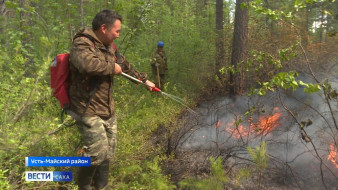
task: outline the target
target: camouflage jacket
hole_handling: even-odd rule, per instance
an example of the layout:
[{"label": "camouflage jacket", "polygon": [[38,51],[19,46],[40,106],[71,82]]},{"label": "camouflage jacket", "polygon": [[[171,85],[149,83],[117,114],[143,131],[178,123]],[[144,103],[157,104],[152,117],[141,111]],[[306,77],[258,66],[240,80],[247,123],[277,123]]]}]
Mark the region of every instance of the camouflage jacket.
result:
[{"label": "camouflage jacket", "polygon": [[[115,63],[118,62],[122,69],[122,71],[136,78],[140,78],[141,80],[145,81],[148,76],[144,73],[140,73],[133,69],[129,62],[122,57],[118,60],[116,60],[115,50],[110,46],[106,48],[91,29],[83,29],[75,35],[73,39],[72,48],[70,52],[70,72],[71,77],[69,90],[70,108],[79,115],[89,117],[94,116],[105,117],[107,118],[113,116],[115,112],[114,108],[114,104],[112,96],[113,90],[113,80]],[[89,100],[91,92],[93,95],[90,102]],[[90,103],[87,109],[86,108],[89,101]]]},{"label": "camouflage jacket", "polygon": [[166,74],[166,72],[168,69],[167,63],[167,59],[164,51],[161,51],[155,50],[152,55],[152,58],[151,65],[154,73],[155,70],[157,73],[156,68],[157,70],[156,65],[156,63],[160,65],[158,66],[159,70],[159,74]]}]

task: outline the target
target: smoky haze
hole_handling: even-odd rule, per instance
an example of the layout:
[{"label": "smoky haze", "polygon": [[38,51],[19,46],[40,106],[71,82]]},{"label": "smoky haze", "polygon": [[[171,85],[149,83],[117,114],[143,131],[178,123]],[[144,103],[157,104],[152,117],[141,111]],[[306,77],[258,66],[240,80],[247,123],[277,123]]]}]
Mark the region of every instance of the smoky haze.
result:
[{"label": "smoky haze", "polygon": [[[182,129],[185,133],[179,142],[178,148],[183,151],[205,151],[216,152],[220,155],[227,155],[229,163],[234,163],[240,165],[240,163],[250,163],[246,160],[251,159],[247,151],[248,146],[253,148],[260,145],[261,141],[265,141],[267,145],[267,152],[270,157],[269,168],[265,171],[265,175],[269,175],[270,183],[276,183],[286,187],[306,188],[317,189],[324,189],[324,180],[326,186],[330,189],[338,187],[338,160],[333,161],[329,160],[329,154],[337,150],[338,134],[334,124],[330,110],[321,93],[307,94],[300,88],[295,91],[277,92],[271,92],[264,96],[237,96],[233,98],[223,97],[204,103],[195,110],[200,116],[188,115],[186,121]],[[338,111],[337,101],[331,101],[331,107],[337,120]],[[329,81],[336,90],[338,86],[338,78],[332,77]],[[298,79],[307,82],[314,82],[305,75],[301,75]],[[303,125],[306,133],[300,131],[299,122]],[[284,108],[281,102],[294,114],[294,117]],[[334,158],[338,159],[338,152],[335,153]]]}]

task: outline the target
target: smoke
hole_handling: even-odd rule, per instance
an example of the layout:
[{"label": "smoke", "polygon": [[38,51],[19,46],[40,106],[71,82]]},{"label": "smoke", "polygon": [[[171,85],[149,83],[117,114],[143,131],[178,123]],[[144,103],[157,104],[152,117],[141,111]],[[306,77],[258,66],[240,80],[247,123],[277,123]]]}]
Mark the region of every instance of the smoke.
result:
[{"label": "smoke", "polygon": [[[232,98],[224,97],[205,103],[198,107],[195,111],[199,113],[199,117],[190,114],[186,118],[186,122],[182,129],[185,133],[179,144],[179,149],[183,150],[208,151],[222,153],[229,155],[240,155],[241,159],[236,159],[236,162],[241,163],[246,159],[250,159],[247,150],[248,146],[252,147],[259,146],[262,140],[266,141],[267,147],[267,152],[270,156],[269,170],[267,170],[268,176],[276,182],[286,186],[305,187],[324,189],[324,185],[328,187],[337,187],[338,183],[338,168],[328,159],[331,144],[337,145],[338,137],[337,129],[335,128],[331,113],[327,103],[323,97],[322,93],[307,94],[300,88],[295,91],[277,92],[272,92],[262,97],[258,96],[237,96]],[[331,108],[337,121],[337,101],[331,101]],[[330,78],[333,88],[338,88],[338,78]],[[301,75],[298,79],[307,82],[315,82],[305,75]],[[301,132],[299,123],[305,129]],[[269,124],[272,130],[266,130]],[[268,124],[263,127],[262,121]]]}]

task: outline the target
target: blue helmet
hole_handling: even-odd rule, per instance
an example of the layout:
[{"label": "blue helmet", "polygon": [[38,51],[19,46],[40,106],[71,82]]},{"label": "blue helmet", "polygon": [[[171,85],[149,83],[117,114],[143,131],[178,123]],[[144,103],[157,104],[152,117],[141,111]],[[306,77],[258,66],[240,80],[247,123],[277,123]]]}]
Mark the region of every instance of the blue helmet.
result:
[{"label": "blue helmet", "polygon": [[158,47],[163,47],[164,45],[165,44],[161,41],[160,40],[157,44]]}]

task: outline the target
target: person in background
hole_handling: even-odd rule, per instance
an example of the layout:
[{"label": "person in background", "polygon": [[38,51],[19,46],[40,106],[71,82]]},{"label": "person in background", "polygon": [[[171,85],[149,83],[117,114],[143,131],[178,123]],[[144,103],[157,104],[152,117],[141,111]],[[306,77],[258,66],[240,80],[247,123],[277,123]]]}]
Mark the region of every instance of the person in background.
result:
[{"label": "person in background", "polygon": [[165,53],[163,49],[164,45],[165,44],[161,41],[160,40],[157,44],[157,48],[152,54],[151,63],[152,71],[152,75],[153,79],[158,87],[160,88],[164,86],[166,76],[168,73],[167,58]]},{"label": "person in background", "polygon": [[155,86],[153,82],[148,81],[146,73],[141,73],[135,70],[127,60],[122,56],[118,56],[117,50],[113,48],[113,41],[119,37],[122,17],[112,10],[103,10],[96,14],[92,22],[92,28],[88,29],[83,29],[77,33],[73,39],[72,46],[70,53],[70,64],[71,80],[69,89],[70,105],[70,109],[78,115],[80,119],[77,119],[77,127],[82,137],[83,147],[83,156],[87,156],[91,158],[91,167],[80,167],[77,183],[80,190],[99,189],[109,189],[108,185],[109,173],[109,164],[114,155],[117,142],[117,127],[115,114],[114,103],[112,96],[113,90],[113,80],[114,76],[121,74],[122,71],[145,82],[149,91]]}]

